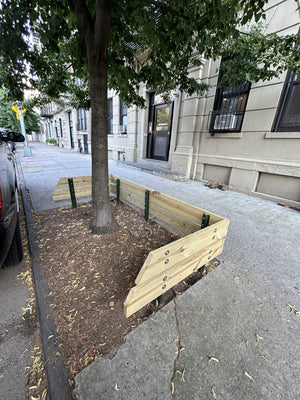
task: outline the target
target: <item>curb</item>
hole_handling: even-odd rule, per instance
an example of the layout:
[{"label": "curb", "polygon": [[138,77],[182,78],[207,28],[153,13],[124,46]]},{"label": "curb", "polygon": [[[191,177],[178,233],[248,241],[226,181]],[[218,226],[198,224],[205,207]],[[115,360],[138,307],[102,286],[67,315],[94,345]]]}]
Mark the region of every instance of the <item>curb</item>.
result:
[{"label": "curb", "polygon": [[20,161],[17,159],[17,165],[19,184],[25,217],[28,237],[29,247],[32,263],[32,270],[38,313],[40,327],[41,341],[45,367],[48,391],[48,396],[49,400],[73,400],[72,389],[68,382],[69,375],[60,350],[60,340],[53,320],[50,315],[50,306],[49,299],[47,295],[49,291],[46,277],[44,271],[36,260],[39,254],[39,248],[35,239],[34,224],[34,218],[32,210],[29,191],[27,190],[22,168]]}]

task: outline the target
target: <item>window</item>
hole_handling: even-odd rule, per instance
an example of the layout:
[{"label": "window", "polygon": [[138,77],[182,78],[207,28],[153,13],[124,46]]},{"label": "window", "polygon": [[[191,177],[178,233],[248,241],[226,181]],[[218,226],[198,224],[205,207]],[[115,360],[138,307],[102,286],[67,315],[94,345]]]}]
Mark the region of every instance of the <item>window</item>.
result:
[{"label": "window", "polygon": [[55,132],[57,139],[58,137],[58,133],[57,122],[55,119]]},{"label": "window", "polygon": [[86,111],[87,110],[82,109],[78,109],[77,112],[77,130],[82,131],[88,130],[87,129]]},{"label": "window", "polygon": [[51,132],[50,123],[47,123],[46,126],[46,137],[52,138],[51,137]]},{"label": "window", "polygon": [[[240,132],[241,130],[243,120],[251,84],[250,82],[246,82],[234,87],[229,86],[223,87],[217,87],[216,92],[214,106],[211,116],[209,130],[212,135],[217,132]],[[219,74],[218,83],[220,82],[225,72],[221,70]],[[227,59],[223,59],[222,62],[226,60]]]},{"label": "window", "polygon": [[273,131],[300,131],[300,74],[294,73],[289,71],[284,85],[275,120]]},{"label": "window", "polygon": [[113,134],[113,107],[112,99],[108,99],[108,134]]},{"label": "window", "polygon": [[127,108],[123,101],[120,98],[120,114],[119,112],[120,118],[120,122],[119,120],[120,127],[119,132],[122,133],[127,133]]}]

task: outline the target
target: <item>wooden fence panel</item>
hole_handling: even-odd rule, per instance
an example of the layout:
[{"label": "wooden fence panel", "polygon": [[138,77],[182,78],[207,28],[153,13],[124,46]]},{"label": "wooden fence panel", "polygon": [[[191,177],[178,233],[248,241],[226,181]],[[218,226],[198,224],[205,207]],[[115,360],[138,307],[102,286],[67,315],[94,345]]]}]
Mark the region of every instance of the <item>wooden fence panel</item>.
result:
[{"label": "wooden fence panel", "polygon": [[226,235],[228,228],[228,221],[220,221],[220,222],[204,229],[191,234],[150,252],[141,269],[135,281],[136,285],[144,282],[156,275],[162,273],[165,269],[184,261],[184,260],[189,258],[195,254],[201,249],[212,249],[216,242],[223,239]]},{"label": "wooden fence panel", "polygon": [[[151,208],[157,210],[159,206],[162,210],[166,210],[170,213],[180,216],[188,220],[197,224],[201,225],[202,221],[203,213],[206,213],[210,215],[210,224],[217,222],[223,219],[223,218],[215,214],[206,212],[206,211],[199,208],[159,192],[150,189],[150,214],[151,212]],[[154,212],[153,215],[157,215]]]},{"label": "wooden fence panel", "polygon": [[166,209],[162,208],[156,204],[150,202],[149,213],[170,226],[174,228],[180,232],[186,235],[190,234],[200,229],[201,225],[194,222],[181,217],[181,215],[172,213]]},{"label": "wooden fence panel", "polygon": [[132,288],[129,293],[124,303],[124,310],[126,317],[128,317],[168,290],[209,261],[209,257],[214,258],[218,256],[222,252],[225,238],[217,241],[213,247],[200,250],[189,258],[164,271],[143,283]]}]

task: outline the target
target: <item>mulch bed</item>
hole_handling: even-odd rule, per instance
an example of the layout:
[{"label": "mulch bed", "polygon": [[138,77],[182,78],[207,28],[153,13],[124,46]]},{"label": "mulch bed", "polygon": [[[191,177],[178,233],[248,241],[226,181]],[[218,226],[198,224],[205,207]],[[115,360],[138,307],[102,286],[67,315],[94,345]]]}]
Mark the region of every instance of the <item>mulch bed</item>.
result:
[{"label": "mulch bed", "polygon": [[[89,230],[92,214],[91,202],[81,204],[75,209],[61,208],[40,213],[35,216],[35,230],[41,251],[38,261],[47,274],[52,317],[56,325],[62,344],[62,352],[70,373],[70,385],[74,386],[74,377],[97,357],[106,354],[124,341],[124,336],[166,303],[202,277],[203,271],[198,271],[165,294],[161,305],[154,302],[129,318],[124,317],[123,304],[149,252],[178,239],[176,235],[153,220],[145,221],[141,213],[124,204],[112,204],[112,212],[120,228],[117,232],[105,235],[92,235]],[[215,268],[215,262],[209,268]]]}]

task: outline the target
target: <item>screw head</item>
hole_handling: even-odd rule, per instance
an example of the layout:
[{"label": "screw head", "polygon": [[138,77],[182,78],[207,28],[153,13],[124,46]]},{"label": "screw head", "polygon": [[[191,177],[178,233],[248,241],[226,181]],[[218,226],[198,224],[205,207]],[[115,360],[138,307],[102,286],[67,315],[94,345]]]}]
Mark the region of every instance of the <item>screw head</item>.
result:
[{"label": "screw head", "polygon": [[166,281],[167,280],[167,276],[166,275],[163,279],[163,281]]},{"label": "screw head", "polygon": [[169,259],[166,259],[165,262],[166,265],[169,261]]},{"label": "screw head", "polygon": [[169,250],[166,250],[165,255],[167,256],[169,254]]},{"label": "screw head", "polygon": [[165,289],[166,288],[166,284],[165,283],[162,287],[162,289]]}]

